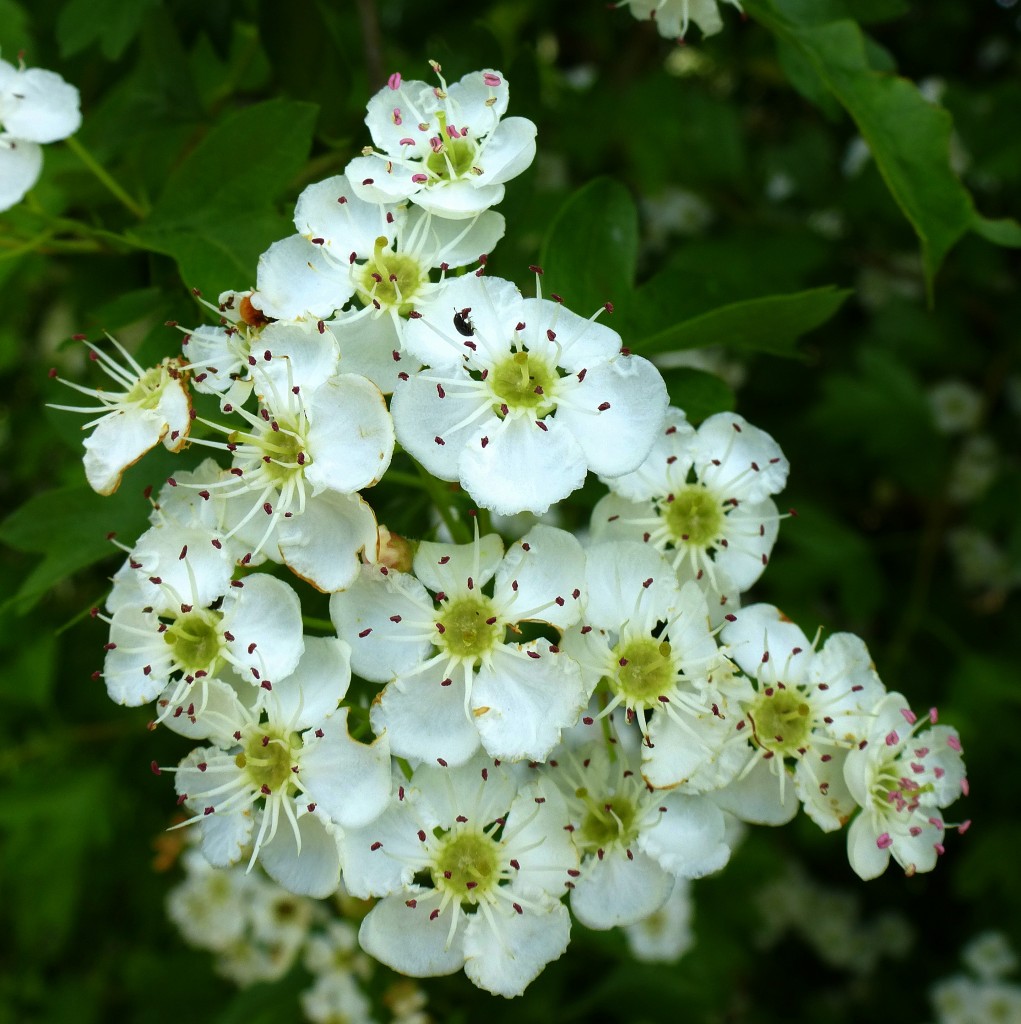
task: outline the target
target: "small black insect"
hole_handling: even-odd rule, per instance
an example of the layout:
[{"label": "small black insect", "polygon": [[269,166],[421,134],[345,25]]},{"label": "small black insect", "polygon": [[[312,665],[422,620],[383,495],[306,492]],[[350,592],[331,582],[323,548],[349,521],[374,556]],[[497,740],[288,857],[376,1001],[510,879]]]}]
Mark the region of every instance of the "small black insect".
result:
[{"label": "small black insect", "polygon": [[466,337],[470,337],[475,334],[475,329],[469,316],[471,308],[467,307],[455,312],[453,319],[453,323],[459,334]]}]

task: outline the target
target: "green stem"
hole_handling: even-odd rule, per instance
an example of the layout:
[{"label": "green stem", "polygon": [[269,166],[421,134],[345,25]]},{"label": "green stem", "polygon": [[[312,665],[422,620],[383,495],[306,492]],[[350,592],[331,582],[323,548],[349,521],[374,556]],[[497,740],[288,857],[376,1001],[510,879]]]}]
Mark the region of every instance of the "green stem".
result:
[{"label": "green stem", "polygon": [[126,209],[139,219],[144,219],[146,212],[143,208],[98,162],[85,148],[74,135],[65,140],[66,144],[114,197],[118,199]]}]

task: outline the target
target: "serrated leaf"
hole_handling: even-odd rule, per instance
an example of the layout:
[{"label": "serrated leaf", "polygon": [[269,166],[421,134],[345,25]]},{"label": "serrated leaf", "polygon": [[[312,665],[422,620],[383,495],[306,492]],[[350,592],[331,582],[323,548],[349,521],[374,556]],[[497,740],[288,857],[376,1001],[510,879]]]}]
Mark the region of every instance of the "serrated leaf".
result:
[{"label": "serrated leaf", "polygon": [[630,192],[620,182],[604,177],[596,179],[577,191],[569,198],[551,224],[541,250],[544,295],[554,292],[563,296],[566,306],[583,315],[587,315],[608,301],[619,301],[632,291],[636,268],[638,245],[638,212]]},{"label": "serrated leaf", "polygon": [[313,104],[276,99],[251,106],[233,113],[211,131],[173,172],[148,221],[148,227],[171,228],[203,213],[227,209],[253,209],[275,198],[304,165],[311,145],[317,108]]},{"label": "serrated leaf", "polygon": [[730,304],[677,324],[645,338],[631,347],[640,354],[689,349],[711,345],[724,345],[749,351],[758,351],[787,356],[795,356],[797,340],[804,334],[820,326],[832,317],[852,292],[832,285],[792,294],[769,296]]},{"label": "serrated leaf", "polygon": [[789,6],[779,0],[751,0],[748,10],[790,46],[799,50],[821,81],[849,113],[864,138],[891,193],[921,241],[927,285],[931,296],[933,279],[947,253],[972,224],[974,213],[971,197],[950,167],[949,146],[952,121],[950,114],[928,102],[910,81],[876,71],[870,66],[868,42],[855,22],[844,20],[819,25],[793,21]]},{"label": "serrated leaf", "polygon": [[159,4],[159,0],[70,0],[62,10],[57,25],[57,35],[63,57],[67,57],[82,51],[98,40],[104,56],[112,60],[118,59],[137,33],[148,11]]}]

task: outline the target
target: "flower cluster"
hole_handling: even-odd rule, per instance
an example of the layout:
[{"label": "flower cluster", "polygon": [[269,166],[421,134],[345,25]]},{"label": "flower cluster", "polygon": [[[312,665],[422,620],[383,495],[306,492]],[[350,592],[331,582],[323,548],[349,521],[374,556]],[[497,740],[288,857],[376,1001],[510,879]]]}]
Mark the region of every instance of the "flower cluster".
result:
[{"label": "flower cluster", "polygon": [[78,130],[81,122],[78,90],[54,72],[37,68],[16,67],[0,59],[0,211],[8,209],[20,201],[40,177],[42,166],[42,145],[67,138]]},{"label": "flower cluster", "polygon": [[[682,42],[686,36],[690,23],[694,23],[705,37],[722,31],[723,23],[718,6],[718,0],[618,0],[616,7],[626,6],[637,20],[653,20],[660,35],[668,39],[675,39]],[[741,10],[740,0],[722,0]]]},{"label": "flower cluster", "polygon": [[[848,825],[849,862],[863,879],[881,874],[892,856],[908,873],[931,870],[944,847],[944,809],[967,789],[958,734],[884,689],[862,640],[845,632],[811,640],[775,607],[740,602],[767,567],[782,517],[775,502],[790,469],[777,441],[733,412],[715,414],[696,427],[670,400],[659,372],[598,317],[572,312],[555,296],[524,297],[513,283],[486,275],[486,253],[502,237],[504,220],[489,208],[534,157],[534,125],[507,117],[508,85],[501,72],[486,70],[434,86],[393,77],[368,105],[371,146],[339,175],[305,189],[295,209],[296,234],[273,245],[259,261],[255,288],[220,295],[217,324],[186,333],[182,353],[149,370],[95,351],[118,391],[98,390],[85,461],[89,482],[105,494],[149,447],[198,448],[211,457],[174,475],[154,497],[149,529],[130,547],[100,617],[110,626],[103,677],[113,701],[153,707],[153,720],[199,744],[177,765],[153,769],[170,774],[207,863],[220,870],[260,867],[290,894],[324,899],[339,889],[375,902],[358,929],[363,950],[412,977],[463,973],[487,992],[514,997],[569,946],[572,916],[590,928],[635,927],[659,914],[683,919],[687,882],[724,868],[734,849],[735,822],[779,826],[803,809],[826,832]],[[421,539],[393,538],[365,496],[383,478],[420,481],[441,500],[455,483],[484,511],[541,515],[583,486],[591,470],[605,488],[583,540],[545,521],[512,542],[473,519],[474,539],[458,544],[422,523]],[[395,445],[421,474],[393,474]],[[460,527],[454,504],[440,510]]]}]

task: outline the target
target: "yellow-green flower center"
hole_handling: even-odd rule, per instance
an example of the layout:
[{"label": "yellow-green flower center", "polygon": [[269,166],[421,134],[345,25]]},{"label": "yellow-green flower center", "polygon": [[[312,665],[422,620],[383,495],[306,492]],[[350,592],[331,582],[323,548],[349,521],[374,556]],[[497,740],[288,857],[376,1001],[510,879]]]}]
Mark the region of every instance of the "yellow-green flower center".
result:
[{"label": "yellow-green flower center", "polygon": [[294,777],[294,760],[290,735],[282,733],[276,734],[258,730],[245,741],[243,752],[236,755],[234,764],[245,771],[254,789],[276,792],[289,787]]},{"label": "yellow-green flower center", "polygon": [[813,725],[811,709],[800,690],[775,686],[763,691],[747,713],[752,722],[755,740],[760,747],[781,757],[793,756],[807,748]]},{"label": "yellow-green flower center", "polygon": [[593,851],[608,848],[616,843],[626,847],[637,838],[638,830],[635,823],[637,809],[633,801],[620,794],[615,794],[603,800],[596,799],[584,789],[578,789],[574,795],[585,802],[588,811],[575,835],[576,840],[583,851]]},{"label": "yellow-green flower center", "polygon": [[365,307],[376,303],[384,309],[396,309],[399,315],[405,316],[412,311],[415,299],[420,293],[423,286],[428,283],[428,271],[414,256],[392,252],[388,241],[384,236],[376,239],[373,257],[355,271],[355,284],[358,297]]},{"label": "yellow-green flower center", "polygon": [[682,489],[663,505],[664,520],[675,546],[690,545],[697,547],[709,547],[722,533],[725,514],[718,500],[703,487],[691,484]]},{"label": "yellow-green flower center", "polygon": [[618,643],[611,651],[613,662],[611,672],[608,677],[611,688],[623,697],[627,706],[652,706],[660,695],[669,695],[676,682],[677,668],[668,642],[649,637],[640,637]]},{"label": "yellow-green flower center", "polygon": [[293,478],[302,474],[312,461],[307,451],[305,433],[309,426],[303,412],[296,415],[278,415],[265,422],[261,430],[253,434],[235,433],[228,439],[235,444],[252,446],[261,465],[261,475],[280,490]]},{"label": "yellow-green flower center", "polygon": [[437,113],[439,146],[431,152],[424,162],[431,176],[445,180],[455,180],[471,173],[476,154],[476,145],[461,137],[451,138],[448,134],[445,110]]},{"label": "yellow-green flower center", "polygon": [[130,389],[125,396],[125,402],[149,410],[156,409],[161,401],[164,389],[171,378],[168,368],[173,361],[165,360],[158,366],[148,369]]},{"label": "yellow-green flower center", "polygon": [[538,418],[555,409],[555,387],[558,377],[556,370],[540,357],[526,351],[517,351],[493,367],[488,378],[497,411],[503,415],[505,406],[507,411],[524,410]]},{"label": "yellow-green flower center", "polygon": [[225,644],[221,629],[222,612],[204,609],[189,612],[178,617],[163,633],[164,641],[173,648],[173,657],[185,674],[193,676],[200,672],[213,676],[222,663],[222,654]]},{"label": "yellow-green flower center", "polygon": [[441,609],[437,622],[437,637],[434,643],[455,657],[472,661],[482,658],[496,647],[503,639],[504,628],[499,622],[492,601],[484,595],[465,597],[451,602]]},{"label": "yellow-green flower center", "polygon": [[434,860],[431,872],[435,887],[457,899],[475,905],[499,883],[501,873],[499,856],[500,846],[495,840],[480,832],[459,832],[448,834],[443,840]]}]

